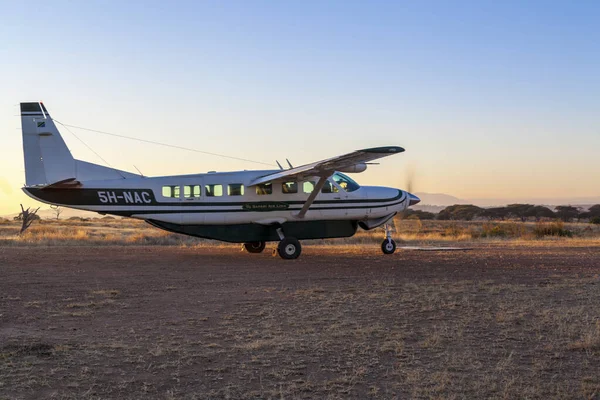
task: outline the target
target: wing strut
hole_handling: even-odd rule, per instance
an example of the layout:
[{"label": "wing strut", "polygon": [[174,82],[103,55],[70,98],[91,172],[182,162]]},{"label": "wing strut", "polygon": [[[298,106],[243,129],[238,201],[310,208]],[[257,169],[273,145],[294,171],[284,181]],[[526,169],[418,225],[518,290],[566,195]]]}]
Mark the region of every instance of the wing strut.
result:
[{"label": "wing strut", "polygon": [[298,218],[304,218],[304,217],[310,206],[311,206],[315,199],[318,194],[321,190],[328,178],[328,176],[321,176],[315,186],[313,190],[309,196],[307,200],[300,211],[296,216]]}]

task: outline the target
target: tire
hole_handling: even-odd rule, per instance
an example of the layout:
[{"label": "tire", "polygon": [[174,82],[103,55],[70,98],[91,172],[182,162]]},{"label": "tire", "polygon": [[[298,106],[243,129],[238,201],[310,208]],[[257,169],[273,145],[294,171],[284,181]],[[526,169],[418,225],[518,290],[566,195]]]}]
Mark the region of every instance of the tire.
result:
[{"label": "tire", "polygon": [[264,250],[266,245],[264,241],[259,241],[261,242],[250,242],[244,243],[244,247],[247,252],[252,253],[260,253]]},{"label": "tire", "polygon": [[382,243],[381,248],[383,253],[386,254],[392,254],[395,252],[396,248],[396,244],[394,240],[390,239],[391,240],[385,239]]},{"label": "tire", "polygon": [[296,239],[292,237],[286,237],[280,241],[277,247],[277,251],[280,257],[284,259],[295,259],[299,257],[301,253],[301,246],[300,242]]}]

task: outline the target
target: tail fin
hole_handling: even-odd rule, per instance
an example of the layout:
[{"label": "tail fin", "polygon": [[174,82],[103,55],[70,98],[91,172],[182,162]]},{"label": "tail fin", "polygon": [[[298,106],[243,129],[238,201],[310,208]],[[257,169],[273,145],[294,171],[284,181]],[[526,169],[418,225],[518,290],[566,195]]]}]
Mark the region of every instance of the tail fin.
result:
[{"label": "tail fin", "polygon": [[71,181],[77,182],[95,180],[107,180],[137,178],[141,176],[139,175],[79,160],[74,159],[43,103],[34,102],[30,103],[21,103],[21,116],[26,177],[26,186],[44,186]]},{"label": "tail fin", "polygon": [[43,104],[44,103],[20,103],[26,178],[26,186],[46,185],[76,178],[76,168],[75,161],[59,132]]}]

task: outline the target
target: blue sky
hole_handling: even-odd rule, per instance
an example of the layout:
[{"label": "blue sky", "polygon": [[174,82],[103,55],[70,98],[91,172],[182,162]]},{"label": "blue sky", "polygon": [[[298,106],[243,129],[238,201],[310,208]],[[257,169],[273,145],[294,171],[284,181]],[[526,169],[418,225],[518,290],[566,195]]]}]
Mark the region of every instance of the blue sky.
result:
[{"label": "blue sky", "polygon": [[[0,125],[3,143],[0,162],[0,214],[24,199],[18,191],[24,180],[17,104],[21,101],[43,100],[53,116],[61,122],[268,162],[289,157],[296,165],[365,147],[401,144],[407,151],[355,177],[361,183],[403,187],[407,169],[415,169],[416,191],[443,192],[462,197],[559,197],[600,195],[600,96],[600,2],[496,2],[489,1],[445,2],[265,2],[258,1],[186,2],[31,2],[0,3]],[[135,165],[148,175],[254,168],[252,165],[79,132],[76,133],[114,166],[131,171]],[[100,161],[67,132],[62,131],[75,156],[94,162]]]}]

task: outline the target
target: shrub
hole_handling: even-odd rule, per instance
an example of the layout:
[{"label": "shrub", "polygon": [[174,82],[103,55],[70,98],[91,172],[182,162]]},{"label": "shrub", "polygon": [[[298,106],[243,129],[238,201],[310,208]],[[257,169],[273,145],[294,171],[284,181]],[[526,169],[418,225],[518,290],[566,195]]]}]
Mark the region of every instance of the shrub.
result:
[{"label": "shrub", "polygon": [[419,210],[410,210],[410,208],[406,214],[406,219],[427,220],[431,220],[435,219],[436,215],[433,213],[425,211]]},{"label": "shrub", "polygon": [[511,223],[504,223],[496,224],[484,223],[480,235],[482,237],[518,237],[525,236],[527,232],[525,224]]},{"label": "shrub", "polygon": [[569,237],[573,236],[572,232],[564,228],[564,221],[558,220],[551,223],[544,223],[540,222],[535,225],[534,232],[537,237],[552,236]]},{"label": "shrub", "polygon": [[595,216],[590,219],[590,223],[593,224],[600,224],[600,216]]},{"label": "shrub", "polygon": [[468,235],[470,234],[469,230],[463,227],[462,227],[455,223],[452,223],[444,229],[444,231],[441,236],[452,237],[458,237],[464,235]]}]

